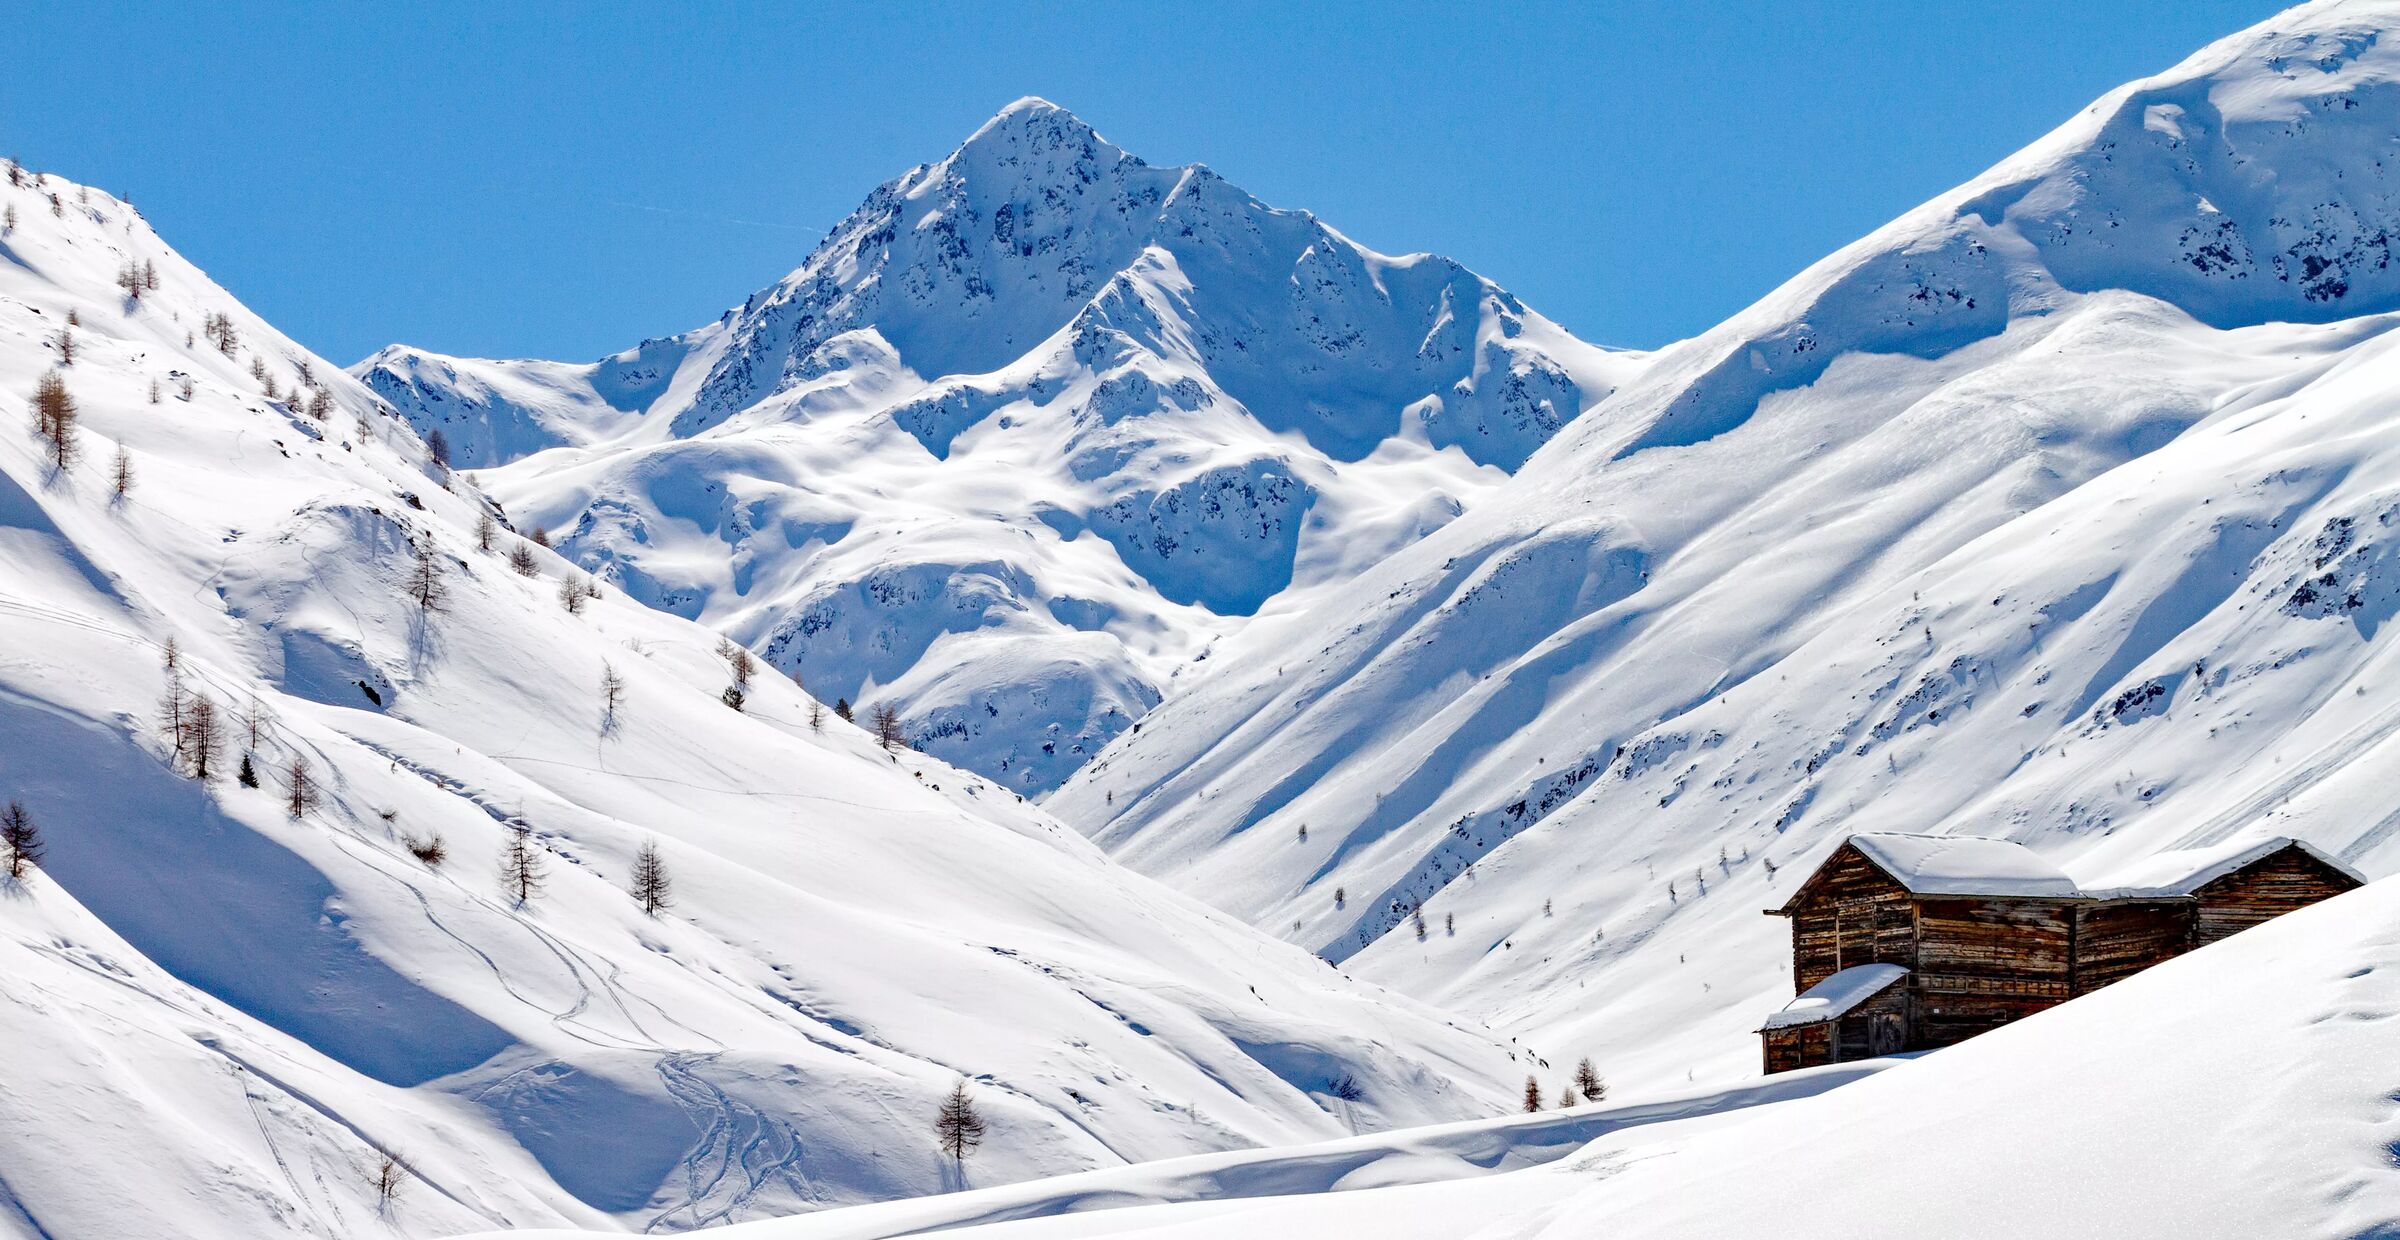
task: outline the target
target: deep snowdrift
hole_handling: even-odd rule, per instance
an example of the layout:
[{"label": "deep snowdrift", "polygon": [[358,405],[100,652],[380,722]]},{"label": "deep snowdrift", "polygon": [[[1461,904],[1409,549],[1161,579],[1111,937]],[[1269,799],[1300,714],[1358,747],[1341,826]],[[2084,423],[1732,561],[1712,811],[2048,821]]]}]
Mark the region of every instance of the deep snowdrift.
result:
[{"label": "deep snowdrift", "polygon": [[1359,247],[1306,213],[1268,208],[1203,167],[1153,168],[1050,103],[1014,103],[948,156],[882,186],[795,271],[710,325],[587,365],[458,359],[393,346],[353,369],[424,433],[438,428],[510,509],[559,531],[561,551],[644,601],[734,634],[825,697],[894,705],[922,748],[1029,795],[1044,793],[1147,711],[1212,640],[1262,608],[1321,593],[1452,518],[1576,415],[1639,369],[1644,357],[1586,346],[1474,273],[1435,255],[1384,256]]},{"label": "deep snowdrift", "polygon": [[[2389,880],[2287,916],[2030,1019],[1919,1059],[1839,1066],[1841,1073],[1884,1067],[1840,1088],[1778,1102],[1770,1089],[1829,1069],[1784,1075],[1675,1116],[1647,1104],[1532,1117],[1557,1127],[1580,1122],[1589,1141],[1526,1170],[1498,1155],[1485,1175],[1453,1158],[1459,1130],[1385,1134],[1375,1141],[1395,1155],[1356,1180],[1312,1175],[1334,1147],[1224,1166],[1212,1182],[1193,1184],[1199,1160],[1035,1184],[943,1202],[872,1207],[735,1229],[740,1240],[865,1240],[902,1234],[1028,1240],[1129,1235],[1307,1240],[1336,1236],[1565,1240],[1580,1238],[2003,1236],[2031,1239],[2387,1236],[2400,1224],[2400,1111],[2389,1066],[2400,997],[2400,888]],[[1542,1128],[1506,1121],[1473,1126],[1492,1147]],[[1266,1196],[1244,1190],[1267,1169],[1285,1179]]]},{"label": "deep snowdrift", "polygon": [[2387,786],[2400,680],[2385,623],[2399,608],[2395,320],[2400,279],[2382,238],[2400,234],[2400,170],[2387,151],[2400,119],[2400,9],[2312,5],[2225,40],[2163,75],[2124,87],[2000,167],[1822,262],[1721,328],[1667,351],[1461,518],[1302,614],[1261,619],[1050,801],[1124,860],[1402,990],[1496,1020],[1540,1045],[1593,1049],[1621,1080],[1727,1079],[1756,1070],[1755,1024],[1791,996],[1776,874],[1853,829],[1995,833],[2094,868],[2234,836],[2300,835],[2376,875],[2400,862]]},{"label": "deep snowdrift", "polygon": [[[499,530],[483,550],[474,490],[429,476],[419,440],[362,387],[250,315],[107,194],[28,174],[0,194],[15,219],[0,241],[0,609],[0,799],[21,798],[49,836],[49,858],[27,885],[0,891],[0,1035],[12,1067],[0,1100],[0,1235],[349,1236],[380,1227],[370,1177],[385,1152],[407,1164],[390,1225],[409,1235],[534,1222],[667,1229],[953,1188],[930,1140],[935,1101],[962,1075],[973,1078],[995,1139],[967,1173],[974,1184],[1504,1110],[1523,1053],[1370,987],[1122,869],[1012,793],[915,753],[888,754],[769,672],[753,682],[744,714],[719,703],[730,674],[714,633],[609,592],[569,610],[566,563]],[[215,703],[222,739],[207,783],[178,772],[162,717],[170,639],[182,687]],[[79,462],[50,467],[27,401],[54,369],[81,408]],[[548,869],[544,890],[523,909],[503,895],[498,862],[520,823]],[[676,885],[670,909],[646,918],[625,892],[638,848],[655,839]],[[289,813],[294,766],[305,760],[317,802]],[[411,580],[429,568],[444,598],[421,609]],[[612,716],[600,688],[612,669],[625,691]],[[448,855],[437,869],[411,853],[438,838]],[[221,351],[208,324],[222,313],[237,339]]]}]

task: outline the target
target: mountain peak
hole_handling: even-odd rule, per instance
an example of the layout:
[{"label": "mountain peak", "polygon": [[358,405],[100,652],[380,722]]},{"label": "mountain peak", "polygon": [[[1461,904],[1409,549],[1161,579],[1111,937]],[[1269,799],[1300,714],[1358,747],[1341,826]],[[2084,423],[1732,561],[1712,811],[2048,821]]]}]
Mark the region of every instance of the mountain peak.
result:
[{"label": "mountain peak", "polygon": [[[1129,161],[1138,166],[1144,162],[1106,140],[1092,126],[1070,110],[1037,96],[1025,96],[1007,105],[969,135],[946,162],[954,167],[962,161],[979,167],[986,164],[1011,165],[1023,162],[1027,156],[1034,156],[1038,165],[1050,162],[1042,157],[1065,153],[1104,163]],[[1043,172],[1056,176],[1062,169],[1044,167]]]},{"label": "mountain peak", "polygon": [[1062,116],[1081,124],[1072,112],[1040,96],[1028,95],[1019,98],[1002,108],[986,126],[1008,122],[1019,118],[1032,117]]}]

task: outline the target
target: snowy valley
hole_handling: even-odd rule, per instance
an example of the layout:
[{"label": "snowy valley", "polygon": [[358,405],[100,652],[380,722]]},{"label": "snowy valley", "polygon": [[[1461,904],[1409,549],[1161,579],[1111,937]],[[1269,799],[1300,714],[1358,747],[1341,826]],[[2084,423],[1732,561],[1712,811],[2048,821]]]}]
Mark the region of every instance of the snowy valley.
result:
[{"label": "snowy valley", "polygon": [[[0,795],[40,827],[41,857],[1,886],[0,1237],[583,1236],[723,1227],[748,1240],[1106,1236],[2399,1235],[2399,871],[2400,616],[2400,0],[2305,4],[2112,92],[1999,165],[1827,257],[1711,331],[1651,353],[1591,345],[1447,258],[1381,255],[1196,166],[1153,167],[1045,100],[1012,103],[950,153],[879,187],[792,272],[710,324],[588,363],[450,357],[396,345],[342,370],[251,313],[107,192],[13,164],[0,191],[0,421],[0,603]],[[1951,1047],[1762,1075],[1758,1030],[1794,994],[1794,926],[1768,915],[1855,832],[2000,837],[2111,899],[2171,849],[2217,856],[2286,836],[2371,882]],[[934,1118],[971,1096],[979,1141],[943,1150]],[[1542,1111],[1588,1058],[1608,1088]]]},{"label": "snowy valley", "polygon": [[[63,437],[11,434],[0,451],[0,784],[37,822],[47,853],[0,905],[0,1014],[16,1062],[41,1066],[0,1088],[0,1235],[437,1235],[538,1223],[669,1229],[939,1191],[950,1171],[917,1134],[960,1078],[977,1081],[998,1146],[974,1170],[980,1183],[1491,1113],[1508,1099],[1522,1055],[1499,1036],[1369,986],[1121,868],[1013,792],[842,723],[772,671],[753,671],[740,711],[722,700],[740,676],[712,632],[627,598],[514,532],[366,389],[248,313],[108,194],[22,169],[0,192],[0,407],[27,429],[47,375],[76,411]],[[644,845],[654,844],[673,883],[669,910],[648,917],[628,892]],[[382,1210],[372,1183],[383,1158],[398,1160],[403,1204]],[[532,888],[505,880],[502,861],[518,840],[531,851]],[[138,1194],[89,1169],[139,1165]]]}]

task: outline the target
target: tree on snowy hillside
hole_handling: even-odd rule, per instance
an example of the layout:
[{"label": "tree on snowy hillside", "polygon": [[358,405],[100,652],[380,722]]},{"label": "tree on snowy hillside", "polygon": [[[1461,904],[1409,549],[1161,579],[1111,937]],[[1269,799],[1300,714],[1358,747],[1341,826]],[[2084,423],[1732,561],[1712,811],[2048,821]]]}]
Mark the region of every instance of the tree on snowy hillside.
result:
[{"label": "tree on snowy hillside", "polygon": [[539,571],[538,562],[529,544],[520,542],[512,549],[508,562],[510,569],[522,576],[530,578],[537,575]]},{"label": "tree on snowy hillside", "polygon": [[614,728],[617,713],[624,700],[627,686],[623,677],[611,664],[604,662],[600,686],[604,708],[603,729]]},{"label": "tree on snowy hillside", "polygon": [[380,1157],[371,1178],[371,1185],[376,1193],[380,1209],[387,1211],[395,1203],[406,1183],[408,1173],[403,1163],[396,1156],[385,1152]]},{"label": "tree on snowy hillside", "polygon": [[510,825],[510,835],[504,851],[501,873],[504,890],[518,907],[524,907],[541,892],[545,879],[540,846],[534,842],[530,826],[522,823]]},{"label": "tree on snowy hillside", "polygon": [[193,694],[184,713],[185,722],[179,754],[190,776],[204,783],[213,781],[215,763],[222,750],[224,728],[215,703],[206,694]]},{"label": "tree on snowy hillside", "polygon": [[756,670],[756,659],[747,648],[724,637],[720,637],[716,647],[716,654],[728,663],[735,686],[746,693]]},{"label": "tree on snowy hillside", "polygon": [[879,746],[888,751],[900,745],[903,740],[898,713],[895,707],[888,703],[882,703],[875,707],[872,714],[875,736]]},{"label": "tree on snowy hillside", "polygon": [[986,1132],[986,1125],[977,1111],[962,1078],[945,1099],[937,1116],[936,1132],[940,1150],[963,1167],[963,1158],[981,1144]]},{"label": "tree on snowy hillside", "polygon": [[431,613],[445,610],[448,599],[448,591],[436,553],[429,545],[418,552],[405,587],[410,597],[424,612]]},{"label": "tree on snowy hillside", "polygon": [[61,376],[50,371],[38,381],[34,399],[35,431],[47,446],[47,453],[55,469],[66,470],[78,457],[77,426],[79,411]]},{"label": "tree on snowy hillside", "polygon": [[0,862],[4,862],[6,875],[13,880],[22,880],[27,870],[39,863],[44,851],[39,831],[32,817],[20,801],[12,800],[0,812]]},{"label": "tree on snowy hillside", "polygon": [[497,530],[497,524],[489,511],[480,511],[478,515],[475,530],[479,550],[488,552],[492,549]]},{"label": "tree on snowy hillside", "polygon": [[425,439],[426,452],[429,463],[433,465],[438,476],[446,476],[451,470],[451,448],[445,433],[438,428],[429,432]]},{"label": "tree on snowy hillside", "polygon": [[134,481],[134,470],[129,452],[123,446],[119,446],[112,461],[111,480],[113,494],[121,498],[129,495]]},{"label": "tree on snowy hillside", "polygon": [[223,355],[232,356],[240,342],[238,330],[228,316],[217,312],[211,312],[204,321],[203,334]]},{"label": "tree on snowy hillside", "polygon": [[1605,1101],[1609,1088],[1598,1074],[1590,1057],[1585,1057],[1579,1062],[1575,1071],[1574,1088],[1587,1102]]},{"label": "tree on snowy hillside", "polygon": [[632,893],[646,915],[654,916],[671,902],[671,884],[655,840],[647,840],[643,845],[636,858],[632,879]]},{"label": "tree on snowy hillside", "polygon": [[267,729],[273,720],[273,715],[254,694],[247,700],[239,719],[243,732],[244,749],[253,751],[257,749]]},{"label": "tree on snowy hillside", "polygon": [[295,756],[288,771],[285,809],[291,818],[298,819],[319,806],[322,796],[306,756]]},{"label": "tree on snowy hillside", "polygon": [[117,286],[125,292],[129,300],[139,303],[147,289],[154,286],[145,278],[143,264],[128,260],[121,266],[116,278]]},{"label": "tree on snowy hillside", "polygon": [[1526,1079],[1523,1094],[1523,1110],[1528,1113],[1538,1112],[1543,1109],[1543,1096],[1537,1078],[1529,1074]]}]

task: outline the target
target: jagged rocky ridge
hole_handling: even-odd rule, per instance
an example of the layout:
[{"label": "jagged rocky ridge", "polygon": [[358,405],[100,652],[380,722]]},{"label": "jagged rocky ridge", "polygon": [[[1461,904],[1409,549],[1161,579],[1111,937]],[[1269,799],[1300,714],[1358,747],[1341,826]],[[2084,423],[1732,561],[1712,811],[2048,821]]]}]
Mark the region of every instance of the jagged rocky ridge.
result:
[{"label": "jagged rocky ridge", "polygon": [[586,365],[442,358],[395,345],[353,369],[423,433],[438,429],[511,510],[554,527],[561,551],[647,602],[727,631],[826,697],[894,704],[923,748],[1029,794],[1044,793],[1153,706],[1185,666],[1255,613],[1327,589],[1447,521],[1641,364],[1642,356],[1589,347],[1455,262],[1425,254],[1391,258],[1359,247],[1307,213],[1268,208],[1203,166],[1158,168],[1110,144],[1068,111],[1032,98],[1010,106],[944,159],[878,188],[796,271],[707,326]]}]

